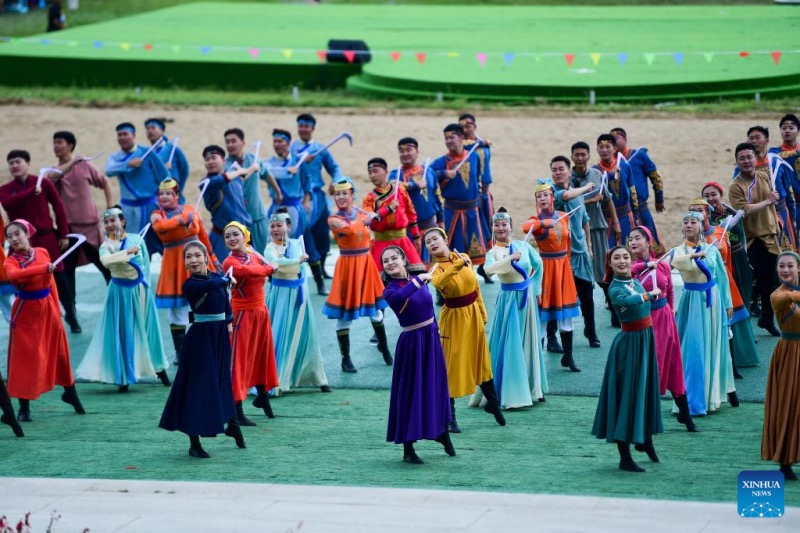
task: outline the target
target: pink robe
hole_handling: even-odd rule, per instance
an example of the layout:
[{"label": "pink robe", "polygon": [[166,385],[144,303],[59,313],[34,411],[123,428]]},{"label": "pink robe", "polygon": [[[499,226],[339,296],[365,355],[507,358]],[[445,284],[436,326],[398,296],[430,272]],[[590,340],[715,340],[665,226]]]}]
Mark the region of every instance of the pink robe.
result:
[{"label": "pink robe", "polygon": [[672,281],[671,268],[666,262],[659,263],[654,277],[651,270],[641,275],[646,267],[645,261],[641,259],[635,259],[631,267],[632,275],[638,279],[647,291],[653,290],[653,277],[662,294],[655,300],[651,300],[651,316],[656,346],[660,383],[660,392],[663,396],[669,389],[674,397],[680,397],[686,393],[684,379],[680,340],[673,312],[674,293]]}]

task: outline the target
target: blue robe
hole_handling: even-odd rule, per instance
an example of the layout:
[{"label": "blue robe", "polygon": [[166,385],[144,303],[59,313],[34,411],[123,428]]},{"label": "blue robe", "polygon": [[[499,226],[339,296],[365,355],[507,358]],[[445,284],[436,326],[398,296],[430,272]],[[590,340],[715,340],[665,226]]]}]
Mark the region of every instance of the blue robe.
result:
[{"label": "blue robe", "polygon": [[581,208],[569,216],[569,225],[571,237],[571,245],[570,264],[574,277],[594,283],[592,263],[588,253],[587,236],[584,230],[584,224],[588,224],[590,220],[584,204],[584,198],[579,196],[568,201],[563,201],[563,195],[566,190],[556,186],[555,191],[554,206],[557,211],[569,212],[579,207]]},{"label": "blue robe", "polygon": [[215,254],[221,263],[229,253],[224,243],[223,234],[224,228],[232,221],[237,221],[250,228],[252,221],[245,207],[242,181],[239,177],[229,181],[224,174],[208,175],[199,185],[201,190],[206,180],[210,181],[203,195],[203,199],[206,207],[211,214],[212,230],[208,235]]},{"label": "blue robe", "polygon": [[649,193],[648,180],[652,181],[656,204],[664,204],[663,186],[657,172],[657,167],[650,157],[647,148],[641,147],[636,149],[630,149],[627,162],[631,169],[632,177],[637,195],[638,210],[637,214],[638,224],[642,224],[650,230],[655,241],[654,253],[663,254],[663,246],[652,215],[648,207]]},{"label": "blue robe", "polygon": [[[630,232],[636,224],[635,220],[638,209],[638,198],[631,167],[623,160],[615,172],[607,175],[606,190],[612,201],[613,205],[616,210],[621,229],[621,237],[620,242],[616,242],[612,227],[611,216],[607,206],[603,204],[603,212],[609,227],[608,240],[609,249],[617,245],[626,245],[628,236]],[[608,174],[599,164],[594,166],[601,174]]]},{"label": "blue robe", "polygon": [[240,167],[246,168],[255,163],[259,163],[259,170],[244,178],[236,178],[242,182],[242,190],[244,207],[248,214],[250,220],[250,224],[245,224],[251,233],[251,246],[261,255],[269,239],[269,224],[267,218],[267,211],[260,193],[260,178],[264,171],[253,153],[247,152],[241,161],[229,155],[225,160],[224,170],[228,171],[234,163],[238,163]]},{"label": "blue robe", "polygon": [[274,177],[281,191],[282,200],[279,205],[275,200],[274,190],[270,189],[270,193],[273,200],[268,213],[270,218],[279,207],[286,207],[291,220],[291,228],[290,237],[294,239],[305,233],[308,226],[308,214],[305,209],[303,203],[304,196],[309,189],[303,178],[308,178],[301,171],[294,174],[289,172],[287,168],[296,166],[299,160],[290,153],[285,160],[275,155],[262,162],[265,172],[262,176],[264,180],[267,173]]},{"label": "blue robe", "polygon": [[187,159],[181,147],[177,147],[164,135],[165,141],[160,147],[155,149],[155,151],[166,167],[174,148],[174,155],[169,173],[171,177],[177,181],[180,193],[179,203],[184,205],[185,201],[183,191],[190,174],[190,167]]}]

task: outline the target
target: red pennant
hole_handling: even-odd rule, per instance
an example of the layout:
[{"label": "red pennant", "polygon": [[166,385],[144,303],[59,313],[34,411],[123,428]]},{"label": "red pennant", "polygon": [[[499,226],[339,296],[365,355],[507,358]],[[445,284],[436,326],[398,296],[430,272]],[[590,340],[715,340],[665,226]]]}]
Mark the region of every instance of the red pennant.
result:
[{"label": "red pennant", "polygon": [[327,52],[324,50],[318,50],[317,52],[318,58],[319,56],[320,61],[326,61],[327,56]]},{"label": "red pennant", "polygon": [[144,47],[145,50],[152,50],[153,46],[152,44],[145,44]]},{"label": "red pennant", "polygon": [[343,54],[349,63],[353,63],[354,61],[356,52],[351,50],[346,50],[348,51],[343,51]]},{"label": "red pennant", "polygon": [[574,54],[565,54],[564,57],[569,67],[570,65],[570,68],[573,64],[573,63],[575,56]]},{"label": "red pennant", "polygon": [[774,51],[770,53],[770,54],[773,60],[776,65],[779,64],[782,55],[782,51]]},{"label": "red pennant", "polygon": [[426,54],[421,52],[419,53],[417,53],[416,56],[417,59],[421,66],[425,61],[426,59]]},{"label": "red pennant", "polygon": [[393,61],[397,62],[400,58],[401,57],[401,53],[399,52],[390,52],[390,55],[393,60]]},{"label": "red pennant", "polygon": [[749,57],[750,55],[750,53],[746,51],[741,51],[740,53],[739,51],[739,56],[743,58]]}]

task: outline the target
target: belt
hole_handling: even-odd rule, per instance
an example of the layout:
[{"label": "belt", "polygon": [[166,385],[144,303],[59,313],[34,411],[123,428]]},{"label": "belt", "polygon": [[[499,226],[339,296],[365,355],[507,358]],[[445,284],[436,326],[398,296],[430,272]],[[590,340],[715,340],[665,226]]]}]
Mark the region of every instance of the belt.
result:
[{"label": "belt", "polygon": [[368,254],[371,250],[368,248],[362,248],[358,249],[340,249],[340,256],[359,256]]},{"label": "belt", "polygon": [[782,340],[788,340],[795,341],[800,340],[800,333],[790,333],[781,331],[781,332],[780,336]]},{"label": "belt", "polygon": [[284,197],[281,204],[283,206],[294,207],[298,207],[302,205],[303,198],[301,197],[293,198],[295,197]]},{"label": "belt", "polygon": [[776,211],[781,211],[785,209],[786,207],[786,199],[779,199],[774,205]]},{"label": "belt", "polygon": [[376,241],[392,241],[405,238],[406,236],[406,231],[405,227],[400,229],[396,229],[384,231],[373,231],[373,234]]},{"label": "belt", "polygon": [[19,290],[16,296],[20,299],[23,300],[37,300],[45,298],[50,295],[50,286],[40,290],[34,291],[27,291]]},{"label": "belt", "polygon": [[566,251],[560,252],[541,252],[540,250],[540,255],[542,259],[556,259],[566,257],[567,253]]},{"label": "belt", "polygon": [[121,199],[120,203],[127,206],[140,207],[155,203],[157,202],[157,194],[148,198],[138,199]]},{"label": "belt", "polygon": [[455,200],[445,199],[444,204],[444,208],[454,210],[465,210],[478,209],[480,202],[480,198],[474,200],[462,201]]},{"label": "belt", "polygon": [[433,323],[434,319],[433,317],[429,318],[429,319],[419,323],[404,327],[402,329],[403,332],[407,332],[415,330],[429,325]]},{"label": "belt", "polygon": [[305,283],[305,278],[290,279],[280,278],[273,276],[271,279],[272,286],[278,287],[282,287],[295,288],[303,286]]},{"label": "belt", "polygon": [[195,323],[209,322],[224,321],[226,318],[224,311],[223,313],[209,314],[193,314]]},{"label": "belt", "polygon": [[615,207],[616,212],[618,216],[623,215],[627,215],[631,213],[632,211],[630,203],[625,205],[620,207]]},{"label": "belt", "polygon": [[183,239],[166,243],[162,243],[164,248],[167,249],[176,247],[184,245],[197,239],[196,235],[188,237]]},{"label": "belt", "polygon": [[473,303],[477,300],[477,291],[473,291],[473,292],[462,296],[450,298],[444,298],[444,305],[447,307],[452,309],[455,308],[467,307]]},{"label": "belt", "polygon": [[501,283],[500,290],[509,291],[520,291],[525,290],[531,285],[532,278],[526,278],[528,279],[515,283]]},{"label": "belt", "polygon": [[631,332],[640,331],[648,328],[652,326],[652,320],[650,315],[638,320],[627,322],[621,322],[621,328],[623,332]]},{"label": "belt", "polygon": [[138,285],[145,280],[140,276],[135,279],[128,279],[112,277],[111,282],[119,286],[129,288],[134,287]]},{"label": "belt", "polygon": [[651,306],[650,304],[651,311],[657,310],[663,308],[667,305],[667,299],[666,297],[662,297],[657,299],[653,300],[650,301]]},{"label": "belt", "polygon": [[418,221],[418,225],[419,229],[424,231],[425,230],[430,229],[436,226],[436,217],[435,215],[424,221]]},{"label": "belt", "polygon": [[704,283],[684,283],[684,290],[700,291],[704,291],[706,294],[706,307],[711,307],[712,303],[712,296],[711,289],[717,284],[713,279]]}]

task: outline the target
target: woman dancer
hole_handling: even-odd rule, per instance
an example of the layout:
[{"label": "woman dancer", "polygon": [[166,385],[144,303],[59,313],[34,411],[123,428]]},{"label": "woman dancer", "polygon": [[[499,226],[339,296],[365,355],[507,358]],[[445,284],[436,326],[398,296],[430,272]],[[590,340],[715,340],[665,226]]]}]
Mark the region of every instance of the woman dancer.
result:
[{"label": "woman dancer", "polygon": [[369,225],[373,216],[354,208],[355,190],[352,181],[346,177],[335,184],[334,199],[338,209],[337,213],[328,218],[328,224],[332,231],[340,250],[340,256],[337,261],[331,290],[321,312],[329,318],[337,320],[336,331],[342,359],[341,366],[343,372],[356,373],[357,371],[351,360],[349,331],[352,321],[360,317],[369,317],[378,341],[378,348],[382,355],[386,365],[393,365],[393,359],[389,350],[382,311],[387,305],[382,296],[383,286],[376,264],[370,256],[370,240]]},{"label": "woman dancer", "polygon": [[800,256],[793,252],[783,252],[778,256],[777,269],[781,284],[772,294],[770,300],[781,331],[781,338],[776,345],[770,362],[764,407],[765,411],[763,427],[761,455],[761,459],[778,462],[786,481],[799,479],[791,465],[800,461],[800,314],[797,309],[800,302],[800,282],[797,277],[800,266]]},{"label": "woman dancer", "polygon": [[99,250],[100,260],[111,273],[112,277],[103,311],[85,356],[76,371],[78,377],[86,380],[117,384],[119,392],[127,392],[130,384],[138,382],[141,378],[158,376],[164,386],[171,386],[166,371],[168,366],[161,339],[161,332],[154,299],[150,287],[150,272],[148,254],[144,239],[137,234],[127,234],[125,230],[125,219],[121,209],[114,207],[104,212],[103,217],[106,238]]},{"label": "woman dancer", "polygon": [[256,424],[244,415],[243,404],[250,388],[255,387],[258,395],[253,402],[254,406],[262,409],[268,418],[274,418],[267,391],[279,385],[271,323],[265,301],[264,289],[266,278],[276,270],[250,248],[250,231],[239,222],[234,221],[225,226],[223,235],[226,246],[230,253],[223,263],[224,273],[230,270],[236,283],[231,292],[231,304],[234,316],[231,338],[233,391],[239,425],[252,427]]},{"label": "woman dancer", "polygon": [[231,384],[231,349],[229,334],[233,317],[226,289],[231,280],[208,269],[209,254],[205,246],[198,241],[192,241],[183,246],[184,261],[191,276],[182,284],[182,293],[187,299],[193,314],[193,324],[189,329],[182,347],[181,361],[158,427],[170,431],[180,431],[188,435],[190,440],[189,456],[200,458],[210,458],[200,443],[200,436],[213,436],[222,433],[233,438],[239,448],[245,448],[245,443],[237,421]]},{"label": "woman dancer", "polygon": [[629,251],[620,245],[610,249],[607,257],[605,282],[609,283],[609,297],[620,319],[622,331],[617,334],[609,351],[592,431],[593,435],[610,443],[616,442],[620,458],[619,469],[632,472],[645,472],[631,457],[630,442],[634,443],[637,451],[646,452],[651,462],[660,462],[652,442],[652,436],[663,431],[660,407],[658,366],[650,310],[650,302],[661,294],[658,286],[647,292],[640,282],[631,277],[631,257]]},{"label": "woman dancer", "polygon": [[30,238],[36,231],[32,224],[20,218],[9,223],[4,231],[12,252],[5,260],[4,268],[9,280],[19,290],[12,307],[8,351],[8,396],[19,399],[18,421],[31,422],[30,401],[51,390],[56,385],[64,386],[62,401],[71,405],[77,414],[84,415],[85,411],[78,397],[70,364],[69,349],[61,317],[57,290],[53,275],[55,268],[46,249],[31,247]]},{"label": "woman dancer", "polygon": [[288,238],[291,233],[291,219],[287,209],[281,206],[270,218],[270,228],[271,242],[266,246],[265,257],[270,263],[278,265],[279,269],[271,276],[271,286],[267,299],[267,305],[271,319],[279,381],[279,386],[272,390],[276,395],[294,388],[305,386],[319,387],[322,392],[331,392],[325,372],[317,336],[315,317],[308,290],[305,263],[309,258],[299,240]]},{"label": "woman dancer", "polygon": [[397,246],[390,246],[383,251],[381,259],[387,283],[384,293],[384,297],[395,313],[403,330],[398,339],[391,387],[387,441],[404,445],[404,461],[413,464],[424,463],[414,450],[414,442],[424,439],[433,440],[442,444],[447,455],[456,456],[446,425],[451,419],[449,399],[447,371],[438,328],[434,316],[433,300],[426,284],[431,278],[430,274],[424,273],[411,277],[407,270],[409,263],[403,250]]},{"label": "woman dancer", "polygon": [[703,415],[718,409],[725,400],[722,395],[726,392],[732,407],[738,407],[739,403],[735,390],[728,340],[728,321],[733,314],[727,273],[721,256],[717,248],[702,242],[703,223],[704,217],[701,213],[689,211],[684,214],[682,225],[684,244],[672,249],[672,267],[678,270],[684,282],[684,288],[676,315],[676,320],[681,341],[684,375],[691,416]]},{"label": "woman dancer", "polygon": [[445,299],[440,316],[440,330],[447,367],[452,420],[447,429],[453,433],[461,433],[455,414],[455,398],[466,396],[474,392],[477,384],[487,400],[484,410],[494,416],[497,423],[502,426],[507,424],[502,413],[492,377],[491,362],[485,331],[487,315],[476,276],[466,255],[462,255],[449,249],[447,236],[443,229],[436,227],[428,230],[424,236],[424,244],[437,265],[432,273],[432,283]]},{"label": "woman dancer", "polygon": [[642,285],[647,292],[657,287],[661,294],[650,302],[650,310],[653,332],[655,337],[660,387],[660,394],[664,395],[669,390],[679,410],[678,422],[685,424],[688,432],[699,432],[689,412],[683,373],[683,366],[678,332],[673,313],[674,297],[671,268],[666,261],[657,262],[652,247],[652,235],[649,229],[643,226],[636,226],[629,235],[628,244],[633,260],[631,267],[631,273]]},{"label": "woman dancer", "polygon": [[[502,409],[532,406],[532,400],[545,401],[544,395],[548,390],[545,362],[542,351],[537,297],[541,292],[543,270],[541,257],[530,245],[521,240],[512,240],[512,219],[502,206],[493,217],[493,233],[496,244],[486,256],[485,271],[490,275],[497,274],[501,284],[497,298],[489,342],[495,386]],[[478,405],[482,394],[477,390],[469,405]]]}]

